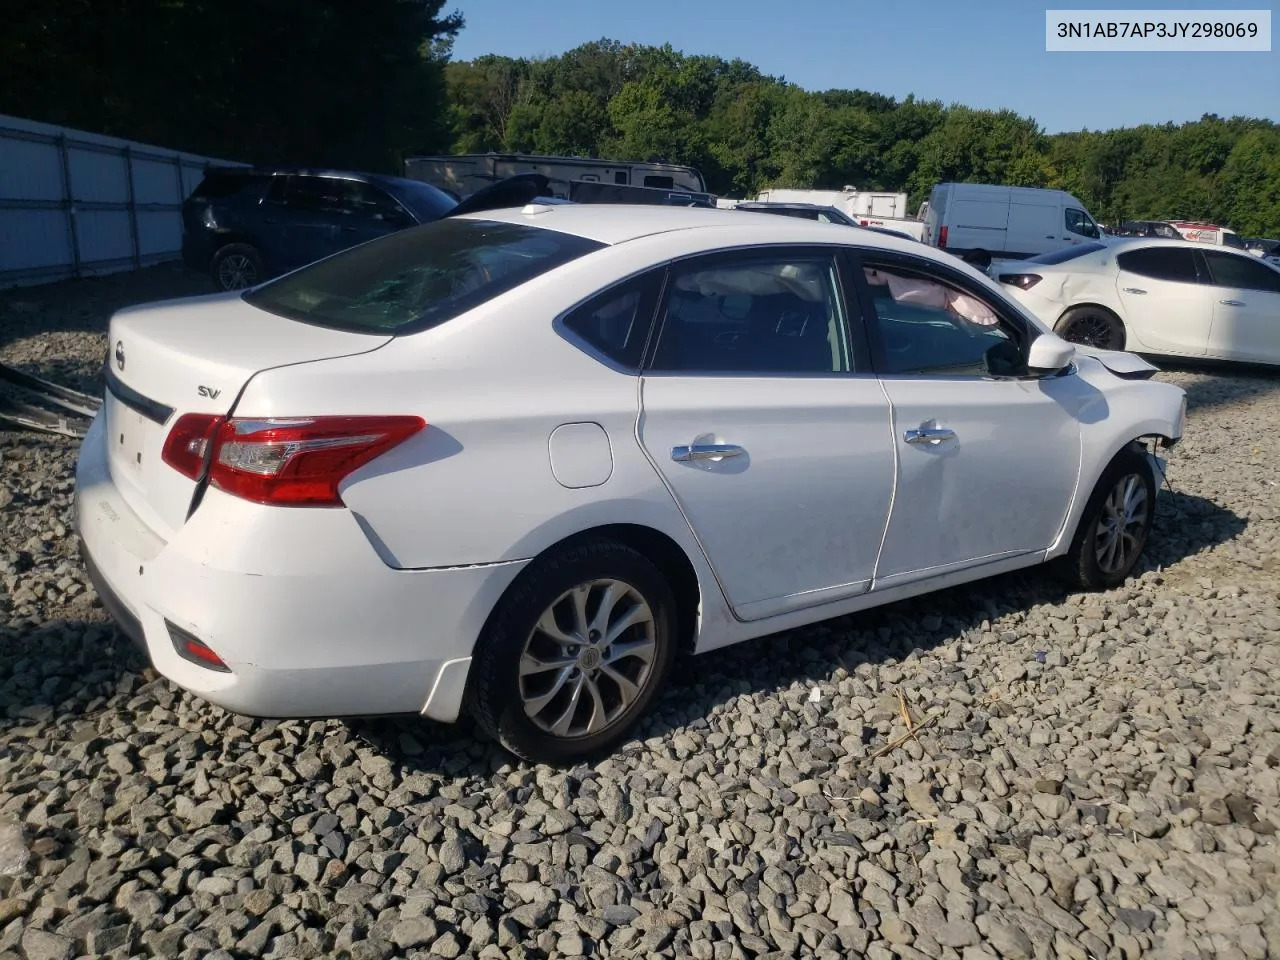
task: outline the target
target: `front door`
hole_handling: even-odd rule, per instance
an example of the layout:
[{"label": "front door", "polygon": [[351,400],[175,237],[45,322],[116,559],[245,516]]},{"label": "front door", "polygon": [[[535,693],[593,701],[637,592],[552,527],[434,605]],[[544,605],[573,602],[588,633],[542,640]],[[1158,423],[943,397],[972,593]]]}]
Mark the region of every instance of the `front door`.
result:
[{"label": "front door", "polygon": [[672,267],[659,314],[659,337],[642,379],[642,407],[638,435],[645,452],[673,494],[738,618],[754,620],[860,594],[869,589],[891,502],[894,472],[888,404],[866,361],[866,348],[853,342],[836,254],[819,248],[777,248],[767,253],[746,252],[690,259]]},{"label": "front door", "polygon": [[1280,363],[1280,272],[1251,255],[1208,250],[1202,252],[1206,260],[1211,283],[1213,316],[1208,351],[1210,356],[1264,363]]},{"label": "front door", "polygon": [[879,258],[868,255],[863,258],[865,289],[874,308],[869,330],[882,383],[891,405],[897,472],[893,509],[874,578],[877,590],[1046,549],[1058,538],[1077,486],[1081,448],[1080,422],[1102,398],[1074,373],[1042,379],[1019,378],[1025,346],[1032,331],[998,302],[926,261],[907,257]]}]

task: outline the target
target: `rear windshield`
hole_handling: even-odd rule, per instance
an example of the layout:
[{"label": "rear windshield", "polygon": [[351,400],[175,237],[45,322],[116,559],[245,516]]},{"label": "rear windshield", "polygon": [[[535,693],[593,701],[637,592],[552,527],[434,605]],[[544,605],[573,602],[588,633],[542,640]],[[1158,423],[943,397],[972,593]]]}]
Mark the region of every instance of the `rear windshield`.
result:
[{"label": "rear windshield", "polygon": [[243,294],[244,301],[260,309],[314,325],[357,332],[411,333],[434,327],[540,275],[604,246],[596,241],[543,228],[484,220],[459,218],[441,220],[371,241],[306,267]]},{"label": "rear windshield", "polygon": [[456,206],[457,201],[443,191],[429,184],[405,180],[396,181],[393,191],[401,201],[407,205],[419,218],[421,222],[427,222],[443,217]]},{"label": "rear windshield", "polygon": [[1050,265],[1062,263],[1076,258],[1102,250],[1106,248],[1104,244],[1090,243],[1076,246],[1066,247],[1029,258],[1024,262]]},{"label": "rear windshield", "polygon": [[213,200],[228,197],[248,188],[261,188],[268,178],[264,175],[240,173],[211,173],[206,176],[191,194],[192,198]]}]

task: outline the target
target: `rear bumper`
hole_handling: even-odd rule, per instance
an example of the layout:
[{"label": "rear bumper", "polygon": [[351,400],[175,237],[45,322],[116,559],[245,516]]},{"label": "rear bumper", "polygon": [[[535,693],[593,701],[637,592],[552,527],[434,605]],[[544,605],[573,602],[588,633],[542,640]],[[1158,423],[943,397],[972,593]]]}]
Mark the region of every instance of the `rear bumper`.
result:
[{"label": "rear bumper", "polygon": [[[449,723],[458,717],[475,642],[489,613],[524,563],[416,571],[391,570],[378,558],[350,511],[266,508],[210,491],[196,514],[167,543],[156,537],[120,495],[110,476],[101,416],[89,429],[77,461],[75,516],[89,574],[105,608],[123,632],[138,641],[157,670],[178,685],[232,712],[258,717],[303,718],[418,713]],[[179,656],[170,631],[176,628],[202,641],[226,663],[231,672],[210,670]]]}]

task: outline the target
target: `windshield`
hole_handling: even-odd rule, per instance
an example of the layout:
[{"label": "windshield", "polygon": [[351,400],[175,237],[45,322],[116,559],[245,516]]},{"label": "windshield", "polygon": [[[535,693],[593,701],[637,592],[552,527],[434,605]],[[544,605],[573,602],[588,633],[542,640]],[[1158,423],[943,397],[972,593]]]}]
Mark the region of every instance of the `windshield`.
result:
[{"label": "windshield", "polygon": [[1091,243],[1063,248],[1028,258],[1023,262],[1049,265],[1062,263],[1106,248],[1104,244]]},{"label": "windshield", "polygon": [[596,241],[543,228],[483,220],[458,218],[441,220],[371,241],[301,269],[243,294],[245,302],[269,312],[316,325],[357,332],[410,333],[436,326],[542,274],[604,246]]}]

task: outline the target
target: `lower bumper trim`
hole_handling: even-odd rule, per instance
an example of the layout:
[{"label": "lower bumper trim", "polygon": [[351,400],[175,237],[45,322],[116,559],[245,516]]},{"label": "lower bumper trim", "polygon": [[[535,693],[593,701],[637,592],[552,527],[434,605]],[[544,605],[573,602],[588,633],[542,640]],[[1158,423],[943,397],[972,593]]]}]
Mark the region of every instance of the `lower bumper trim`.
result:
[{"label": "lower bumper trim", "polygon": [[80,546],[80,554],[90,580],[104,608],[120,632],[124,635],[150,660],[150,654],[145,642],[142,625],[138,618],[131,613],[107,583],[82,542]]}]

